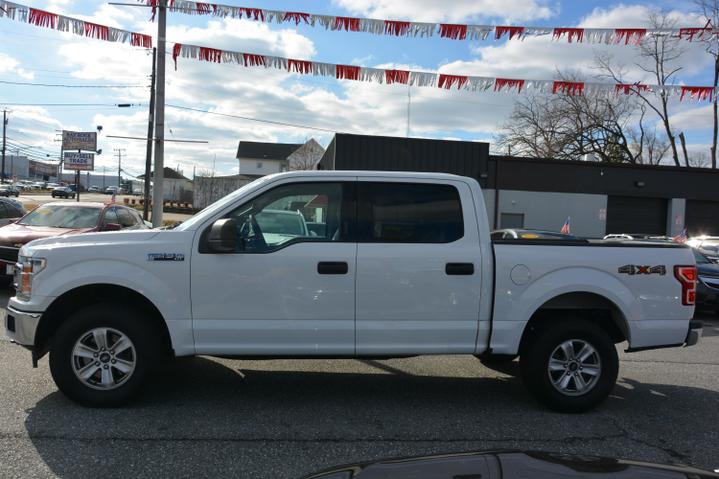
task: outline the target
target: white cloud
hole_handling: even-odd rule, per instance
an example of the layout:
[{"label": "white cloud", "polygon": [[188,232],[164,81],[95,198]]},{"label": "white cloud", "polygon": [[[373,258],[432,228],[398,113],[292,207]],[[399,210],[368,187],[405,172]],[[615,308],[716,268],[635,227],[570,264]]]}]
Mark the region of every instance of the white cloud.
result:
[{"label": "white cloud", "polygon": [[451,22],[457,22],[469,19],[488,18],[495,18],[507,21],[534,20],[550,18],[554,13],[548,2],[544,0],[457,0],[447,1],[425,0],[334,0],[335,4],[353,13],[375,18],[388,19],[399,19],[434,22],[446,21]]},{"label": "white cloud", "polygon": [[34,74],[20,67],[19,61],[12,57],[3,53],[0,53],[0,74],[6,74],[15,75],[21,79],[30,80],[34,78]]},{"label": "white cloud", "polygon": [[704,130],[712,128],[713,106],[709,103],[704,105],[686,109],[671,116],[670,121],[674,129],[678,131],[689,130]]}]

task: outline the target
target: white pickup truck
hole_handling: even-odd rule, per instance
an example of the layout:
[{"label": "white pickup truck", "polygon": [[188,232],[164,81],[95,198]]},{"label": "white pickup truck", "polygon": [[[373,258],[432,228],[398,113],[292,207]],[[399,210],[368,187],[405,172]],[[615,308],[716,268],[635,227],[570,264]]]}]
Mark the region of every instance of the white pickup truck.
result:
[{"label": "white pickup truck", "polygon": [[482,191],[474,179],[444,174],[339,171],[285,173],[268,176],[243,187],[173,229],[89,234],[36,240],[22,248],[16,270],[16,293],[7,306],[6,327],[9,338],[31,350],[34,364],[48,351],[51,374],[60,390],[71,399],[88,406],[118,406],[135,396],[160,356],[380,358],[454,354],[475,355],[487,364],[519,358],[522,378],[530,392],[545,404],[560,411],[588,411],[611,393],[618,373],[617,343],[628,341],[630,351],[696,344],[702,326],[693,320],[696,272],[692,250],[680,245],[587,241],[491,240]]}]

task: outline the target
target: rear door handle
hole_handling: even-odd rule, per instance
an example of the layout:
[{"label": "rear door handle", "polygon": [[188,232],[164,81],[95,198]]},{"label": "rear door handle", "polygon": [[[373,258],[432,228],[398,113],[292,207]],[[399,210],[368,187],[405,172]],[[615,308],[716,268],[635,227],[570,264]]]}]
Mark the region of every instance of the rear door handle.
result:
[{"label": "rear door handle", "polygon": [[447,263],[445,270],[447,275],[474,275],[474,263]]},{"label": "rear door handle", "polygon": [[348,262],[319,262],[317,268],[317,273],[325,275],[344,275],[348,273]]}]

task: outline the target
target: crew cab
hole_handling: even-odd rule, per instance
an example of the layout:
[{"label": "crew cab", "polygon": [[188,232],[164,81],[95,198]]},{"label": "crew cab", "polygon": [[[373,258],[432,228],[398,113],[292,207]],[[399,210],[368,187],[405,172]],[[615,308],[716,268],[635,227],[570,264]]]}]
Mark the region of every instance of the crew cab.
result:
[{"label": "crew cab", "polygon": [[[544,404],[561,411],[587,411],[610,394],[618,373],[617,343],[627,342],[629,351],[696,344],[702,327],[693,320],[697,269],[692,251],[683,245],[570,240],[492,240],[482,192],[476,180],[455,175],[399,172],[314,171],[282,173],[258,179],[203,210],[174,229],[100,233],[41,239],[22,247],[16,270],[17,295],[8,302],[6,325],[9,338],[31,350],[34,364],[49,350],[49,368],[59,389],[71,399],[88,406],[118,406],[136,396],[159,356],[379,358],[456,354],[475,355],[487,364],[519,357],[522,379],[531,393]],[[302,214],[305,226],[292,218]],[[281,219],[276,211],[293,212]]]}]

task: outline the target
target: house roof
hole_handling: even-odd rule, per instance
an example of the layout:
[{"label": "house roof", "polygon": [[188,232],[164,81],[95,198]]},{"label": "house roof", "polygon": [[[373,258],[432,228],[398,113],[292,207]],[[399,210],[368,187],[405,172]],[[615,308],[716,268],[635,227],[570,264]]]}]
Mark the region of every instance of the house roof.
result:
[{"label": "house roof", "polygon": [[[168,167],[163,167],[164,175],[164,179],[175,179],[191,181],[185,177],[177,171],[173,169]],[[144,174],[137,177],[139,179],[144,179],[145,175]],[[154,170],[151,174],[151,178],[154,178]]]},{"label": "house roof", "polygon": [[237,159],[244,158],[274,160],[285,160],[303,144],[275,143],[268,143],[245,141],[240,141],[237,153]]}]

